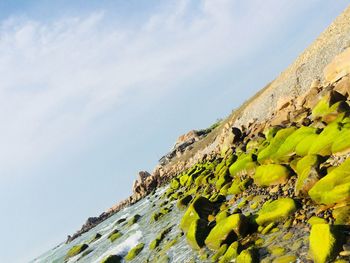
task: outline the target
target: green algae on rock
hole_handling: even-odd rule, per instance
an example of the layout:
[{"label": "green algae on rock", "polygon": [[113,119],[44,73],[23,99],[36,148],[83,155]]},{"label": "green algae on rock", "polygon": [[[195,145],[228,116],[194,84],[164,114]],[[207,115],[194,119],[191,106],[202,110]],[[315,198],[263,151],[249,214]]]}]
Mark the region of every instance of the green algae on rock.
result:
[{"label": "green algae on rock", "polygon": [[71,257],[75,256],[79,254],[85,250],[89,247],[87,244],[79,244],[81,245],[76,245],[71,248],[67,253],[66,255],[66,259],[70,258]]},{"label": "green algae on rock", "polygon": [[220,221],[216,225],[210,232],[208,236],[205,241],[207,247],[212,250],[218,250],[222,244],[227,243],[231,243],[237,239],[237,237],[241,237],[246,233],[247,229],[247,220],[243,214],[234,214]]},{"label": "green algae on rock", "polygon": [[295,185],[295,191],[296,195],[307,195],[308,192],[315,183],[319,180],[319,176],[317,171],[320,160],[319,156],[315,155],[307,155],[298,161],[296,167],[296,172],[298,176]]},{"label": "green algae on rock", "polygon": [[178,200],[177,205],[177,206],[180,210],[184,210],[192,200],[193,199],[192,195],[187,195]]},{"label": "green algae on rock", "polygon": [[208,221],[207,221],[203,219],[197,219],[192,222],[186,234],[186,238],[188,243],[193,249],[198,250],[204,246],[205,244],[204,242],[210,230],[208,226]]},{"label": "green algae on rock", "polygon": [[127,261],[130,261],[134,259],[143,249],[144,247],[144,243],[139,243],[138,245],[131,249],[125,257],[126,262]]},{"label": "green algae on rock", "polygon": [[229,168],[229,172],[232,178],[233,177],[242,173],[249,174],[255,171],[256,165],[255,160],[256,158],[254,154],[241,154],[238,158]]},{"label": "green algae on rock", "polygon": [[93,237],[89,242],[90,243],[92,243],[101,238],[103,236],[99,233],[96,233]]},{"label": "green algae on rock", "polygon": [[117,255],[110,255],[108,256],[101,261],[100,263],[121,263],[123,258],[121,256]]},{"label": "green algae on rock", "polygon": [[273,222],[277,222],[283,220],[287,218],[291,215],[297,210],[296,205],[293,199],[289,198],[281,198],[270,202],[266,202],[258,213],[258,215],[256,219],[256,223],[259,225],[265,225]]},{"label": "green algae on rock", "polygon": [[219,263],[228,263],[237,258],[238,255],[240,251],[240,245],[238,241],[235,241],[229,246],[224,255],[220,258]]},{"label": "green algae on rock", "polygon": [[258,262],[256,251],[253,249],[245,249],[247,250],[243,250],[239,255],[236,260],[236,263],[254,263]]},{"label": "green algae on rock", "polygon": [[350,199],[350,159],[348,159],[338,167],[334,169],[316,183],[309,191],[309,195],[315,202],[328,205],[348,200]]},{"label": "green algae on rock", "polygon": [[266,165],[262,165],[258,167],[257,168],[254,177],[254,182],[259,186],[267,186],[281,184],[286,182],[288,178],[290,173],[288,169],[285,166],[277,164],[268,164]]},{"label": "green algae on rock", "polygon": [[121,237],[122,235],[122,233],[117,229],[114,230],[109,234],[108,239],[112,242]]},{"label": "green algae on rock", "polygon": [[310,246],[310,251],[312,256],[315,263],[324,263],[333,258],[336,252],[337,248],[337,241],[335,236],[332,230],[330,225],[326,224],[314,224],[311,229],[309,238]]},{"label": "green algae on rock", "polygon": [[191,205],[189,207],[186,211],[182,219],[180,224],[180,228],[186,233],[188,230],[193,221],[194,221],[198,219],[207,219],[209,215],[213,213],[217,208],[217,206],[206,198],[201,196],[195,198]]}]

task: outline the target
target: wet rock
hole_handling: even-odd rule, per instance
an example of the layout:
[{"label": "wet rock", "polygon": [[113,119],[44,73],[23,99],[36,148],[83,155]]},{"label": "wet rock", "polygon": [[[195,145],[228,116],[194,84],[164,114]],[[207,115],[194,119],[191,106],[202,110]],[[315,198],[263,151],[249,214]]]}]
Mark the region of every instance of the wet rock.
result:
[{"label": "wet rock", "polygon": [[293,199],[289,198],[281,198],[271,202],[266,202],[258,213],[256,220],[256,223],[260,225],[266,225],[273,222],[277,222],[286,219],[296,211],[296,205]]},{"label": "wet rock", "polygon": [[243,214],[234,214],[218,222],[215,227],[211,230],[208,236],[205,241],[205,243],[209,249],[214,250],[218,250],[222,244],[226,243],[230,244],[238,238],[244,236],[247,230],[248,225],[247,220]]},{"label": "wet rock", "polygon": [[320,160],[319,156],[315,155],[307,155],[298,161],[295,169],[298,176],[295,186],[295,192],[297,196],[306,196],[308,192],[319,179],[319,175],[318,172]]},{"label": "wet rock", "polygon": [[71,257],[75,256],[79,254],[85,250],[89,247],[87,244],[79,244],[81,245],[76,245],[71,248],[67,253],[65,258],[67,259]]},{"label": "wet rock", "polygon": [[114,241],[122,236],[122,233],[118,230],[117,229],[113,230],[109,235],[108,238],[111,242],[115,242]]},{"label": "wet rock", "polygon": [[117,255],[110,255],[108,256],[101,261],[100,263],[121,263],[123,258],[121,256]]},{"label": "wet rock", "polygon": [[89,243],[92,243],[101,238],[103,236],[99,233],[96,233],[93,237]]},{"label": "wet rock", "polygon": [[126,262],[127,261],[130,261],[134,259],[143,249],[144,247],[144,243],[139,243],[138,245],[131,249],[125,257]]},{"label": "wet rock", "polygon": [[208,225],[208,221],[207,221],[203,219],[199,219],[192,221],[192,222],[186,234],[186,238],[188,243],[193,249],[198,250],[203,247],[205,243],[204,242],[210,230],[209,226]]}]

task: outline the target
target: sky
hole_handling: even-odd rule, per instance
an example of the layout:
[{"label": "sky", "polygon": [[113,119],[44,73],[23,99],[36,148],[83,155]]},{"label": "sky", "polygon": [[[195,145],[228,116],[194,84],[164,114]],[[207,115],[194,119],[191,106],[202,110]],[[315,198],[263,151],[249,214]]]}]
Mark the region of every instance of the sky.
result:
[{"label": "sky", "polygon": [[346,8],[348,1],[318,0],[264,0],[239,1],[235,0],[178,0],[174,1],[136,0],[48,1],[0,0],[0,144],[0,203],[2,234],[0,241],[0,262],[27,262],[63,241],[80,227],[89,216],[97,216],[120,200],[130,195],[132,183],[140,170],[152,171],[161,157],[169,151],[178,136],[190,130],[208,127],[219,118],[223,118],[276,77]]}]

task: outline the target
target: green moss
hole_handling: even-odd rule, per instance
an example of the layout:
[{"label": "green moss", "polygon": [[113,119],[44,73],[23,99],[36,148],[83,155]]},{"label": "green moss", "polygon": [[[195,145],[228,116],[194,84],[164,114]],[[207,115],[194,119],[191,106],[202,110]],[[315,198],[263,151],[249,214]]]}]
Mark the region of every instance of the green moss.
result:
[{"label": "green moss", "polygon": [[319,179],[319,177],[317,171],[320,162],[320,158],[316,155],[308,155],[299,160],[296,166],[296,172],[298,176],[297,179],[295,186],[295,191],[296,195],[306,195],[307,193],[310,189]]},{"label": "green moss", "polygon": [[181,186],[185,186],[189,178],[189,175],[188,174],[184,174],[179,177],[179,181]]},{"label": "green moss", "polygon": [[187,195],[185,196],[179,200],[178,199],[177,206],[180,210],[184,210],[192,200],[193,199],[192,195]]},{"label": "green moss", "polygon": [[92,243],[96,241],[102,237],[102,235],[98,233],[96,233],[89,242],[90,243]]},{"label": "green moss", "polygon": [[305,156],[308,155],[310,149],[313,144],[313,143],[317,141],[319,135],[317,134],[312,134],[305,136],[305,138],[300,141],[297,145],[295,149],[297,155],[301,156]]},{"label": "green moss", "polygon": [[261,210],[258,213],[258,215],[256,219],[257,224],[262,225],[266,225],[273,222],[277,222],[285,219],[296,211],[296,205],[293,199],[289,198],[281,198],[274,201],[268,202],[267,202],[263,205]]},{"label": "green moss", "polygon": [[193,221],[186,234],[186,237],[187,241],[192,248],[198,250],[204,246],[204,241],[207,236],[209,232],[208,223],[209,222],[203,219],[198,219],[194,221]]},{"label": "green moss", "polygon": [[283,256],[281,255],[285,254],[285,248],[283,247],[278,246],[274,246],[274,247],[269,248],[269,253],[270,251],[271,255],[276,256]]},{"label": "green moss", "polygon": [[217,209],[218,207],[214,203],[210,202],[207,198],[199,196],[193,202],[186,211],[182,219],[180,224],[180,228],[186,233],[188,230],[192,222],[198,219],[207,219],[209,214],[213,214]]},{"label": "green moss", "polygon": [[70,258],[71,257],[75,256],[87,249],[89,246],[86,244],[79,244],[81,245],[76,245],[71,248],[67,253],[66,255],[66,259]]},{"label": "green moss", "polygon": [[286,139],[281,145],[275,155],[275,158],[280,159],[285,158],[283,157],[289,156],[295,153],[296,146],[307,136],[311,134],[315,134],[316,133],[316,129],[312,127],[307,127],[303,126],[298,129],[294,131],[291,135],[289,135]]},{"label": "green moss", "polygon": [[230,215],[228,211],[229,210],[225,210],[220,212],[216,215],[215,219],[216,217],[216,222],[219,222],[225,219]]},{"label": "green moss", "polygon": [[282,256],[277,258],[272,261],[272,263],[293,263],[297,262],[297,257],[293,255],[284,255],[286,256]]},{"label": "green moss", "polygon": [[310,251],[312,256],[315,263],[323,263],[327,262],[333,258],[335,254],[336,250],[336,238],[331,229],[331,226],[327,224],[316,224],[312,226],[309,239],[310,245]]},{"label": "green moss", "polygon": [[157,236],[150,244],[149,248],[151,249],[149,250],[153,250],[159,246],[159,245],[170,231],[171,231],[171,227],[169,228],[168,228],[164,230],[160,233]]},{"label": "green moss", "polygon": [[276,225],[275,222],[271,222],[271,223],[266,226],[266,227],[261,230],[261,234],[265,235],[266,234],[270,232],[275,226]]},{"label": "green moss", "polygon": [[230,245],[226,251],[226,252],[219,261],[219,263],[227,263],[232,262],[232,260],[236,259],[237,255],[238,256],[240,248],[240,244],[236,241]]},{"label": "green moss", "polygon": [[229,172],[231,176],[231,177],[235,177],[236,175],[245,174],[249,174],[255,171],[256,165],[256,164],[254,161],[254,155],[252,154],[243,154],[238,157],[238,158],[229,168]]},{"label": "green moss", "polygon": [[267,186],[280,184],[286,182],[288,178],[290,173],[288,169],[285,166],[277,164],[269,164],[265,165],[262,165],[257,168],[254,177],[254,182],[259,186]]},{"label": "green moss", "polygon": [[257,256],[256,252],[252,249],[245,249],[247,250],[243,250],[239,255],[236,260],[236,263],[254,263],[258,262]]},{"label": "green moss", "polygon": [[308,192],[310,196],[315,202],[323,204],[331,204],[340,202],[346,200],[350,199],[350,159],[348,159],[338,167],[334,169],[316,183]]},{"label": "green moss", "polygon": [[214,262],[218,262],[219,258],[223,256],[227,250],[228,247],[227,244],[223,244],[215,254],[211,257],[211,261]]},{"label": "green moss", "polygon": [[157,221],[165,215],[169,213],[170,211],[171,213],[171,209],[168,207],[164,208],[161,208],[159,212],[156,212],[151,215],[151,222],[155,222]]},{"label": "green moss", "polygon": [[108,256],[101,261],[100,263],[121,263],[122,261],[122,257],[118,255],[110,255]]},{"label": "green moss", "polygon": [[317,154],[323,156],[327,156],[332,154],[332,150],[331,150],[333,142],[338,138],[340,137],[342,124],[339,122],[335,121],[327,125],[310,147],[308,154]]},{"label": "green moss", "polygon": [[308,222],[308,224],[312,225],[310,226],[317,224],[325,224],[328,222],[323,218],[321,218],[316,216],[312,216],[307,222]]},{"label": "green moss", "polygon": [[144,243],[139,243],[138,245],[131,249],[125,257],[126,262],[127,261],[130,261],[134,259],[143,249],[144,247]]},{"label": "green moss", "polygon": [[141,215],[137,214],[133,216],[127,223],[128,226],[132,226],[134,224],[138,222],[141,217]]},{"label": "green moss", "polygon": [[234,214],[220,221],[216,225],[210,232],[208,236],[205,241],[205,243],[209,249],[214,250],[218,250],[222,244],[235,241],[236,238],[242,236],[246,233],[247,227],[247,220],[243,214]]},{"label": "green moss", "polygon": [[333,217],[335,220],[334,224],[337,225],[345,225],[349,226],[350,224],[350,206],[349,205],[340,207],[334,209],[332,213]]},{"label": "green moss", "polygon": [[122,233],[117,229],[113,230],[108,236],[108,239],[112,242],[121,237],[122,235]]},{"label": "green moss", "polygon": [[349,128],[346,128],[342,129],[338,136],[334,141],[332,144],[331,148],[331,152],[334,153],[348,153],[350,150],[350,130]]},{"label": "green moss", "polygon": [[276,154],[281,146],[286,140],[296,129],[295,127],[290,127],[278,131],[271,141],[269,145],[266,148],[259,152],[257,159],[260,164],[265,163],[276,158]]},{"label": "green moss", "polygon": [[177,178],[173,178],[175,179],[171,180],[170,184],[170,188],[174,190],[176,190],[180,187],[180,183],[178,179]]}]

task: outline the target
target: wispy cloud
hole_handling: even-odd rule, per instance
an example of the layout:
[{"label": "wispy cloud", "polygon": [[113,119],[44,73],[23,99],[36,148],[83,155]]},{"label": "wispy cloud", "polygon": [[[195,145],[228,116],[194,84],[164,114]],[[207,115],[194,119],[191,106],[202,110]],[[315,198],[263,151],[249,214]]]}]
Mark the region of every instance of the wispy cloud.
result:
[{"label": "wispy cloud", "polygon": [[[164,6],[155,14],[150,14],[148,18],[132,25],[115,22],[104,12],[91,13],[88,17],[63,17],[58,21],[46,22],[13,17],[1,22],[0,29],[0,121],[0,169],[36,162],[58,149],[62,145],[80,135],[93,123],[94,119],[141,91],[146,91],[149,96],[156,96],[159,91],[176,86],[177,81],[183,81],[186,77],[229,62],[254,49],[269,38],[273,32],[285,18],[294,14],[286,7],[288,1],[266,1],[263,6],[258,0],[245,6],[236,1],[213,1],[207,0],[194,5],[190,1],[177,1],[171,5]],[[271,12],[264,12],[273,6],[279,13],[271,18]],[[240,11],[245,8],[243,16]]]}]

